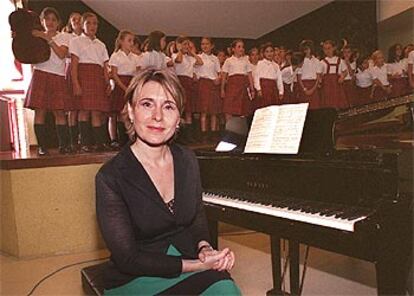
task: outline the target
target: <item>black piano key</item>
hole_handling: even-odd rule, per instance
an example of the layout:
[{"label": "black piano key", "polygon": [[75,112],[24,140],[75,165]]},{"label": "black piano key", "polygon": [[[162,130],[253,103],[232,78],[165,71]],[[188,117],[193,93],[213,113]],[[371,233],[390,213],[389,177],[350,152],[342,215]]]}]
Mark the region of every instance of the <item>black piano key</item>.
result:
[{"label": "black piano key", "polygon": [[335,218],[340,219],[344,219],[346,217],[350,215],[348,213],[347,215],[347,210],[345,209],[346,210],[338,211],[334,216]]},{"label": "black piano key", "polygon": [[354,220],[361,217],[365,216],[369,216],[370,214],[370,210],[366,209],[355,209],[351,215],[351,213],[344,218],[347,220]]},{"label": "black piano key", "polygon": [[333,206],[329,207],[328,205],[328,207],[321,211],[320,214],[322,216],[330,217],[343,212],[344,208],[343,206]]}]

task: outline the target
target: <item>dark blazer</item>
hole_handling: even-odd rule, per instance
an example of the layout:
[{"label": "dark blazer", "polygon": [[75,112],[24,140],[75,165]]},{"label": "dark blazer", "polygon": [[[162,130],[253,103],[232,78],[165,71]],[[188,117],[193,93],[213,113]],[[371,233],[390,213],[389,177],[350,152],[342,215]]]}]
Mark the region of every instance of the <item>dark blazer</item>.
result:
[{"label": "dark blazer", "polygon": [[[105,273],[106,290],[122,285],[139,276],[177,277],[183,269],[181,259],[188,258],[197,258],[197,246],[199,241],[203,240],[210,241],[208,229],[201,196],[202,192],[197,159],[192,151],[172,143],[170,147],[173,157],[175,185],[175,211],[174,215],[170,212],[149,176],[128,145],[123,148],[117,155],[101,167],[96,176],[96,207],[99,226],[107,247],[111,253],[110,263]],[[169,256],[165,253],[171,243],[182,253],[182,257]]]}]

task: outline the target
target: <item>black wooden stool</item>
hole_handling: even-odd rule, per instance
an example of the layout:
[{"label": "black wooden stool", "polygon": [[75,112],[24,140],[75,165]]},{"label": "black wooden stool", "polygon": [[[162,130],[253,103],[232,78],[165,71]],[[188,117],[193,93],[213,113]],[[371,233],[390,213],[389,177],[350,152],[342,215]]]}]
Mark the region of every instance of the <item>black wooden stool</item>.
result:
[{"label": "black wooden stool", "polygon": [[104,287],[103,274],[104,270],[109,263],[107,260],[106,262],[95,265],[89,266],[82,269],[81,272],[82,285],[85,295],[90,295],[94,296],[95,295],[102,296],[104,293]]}]

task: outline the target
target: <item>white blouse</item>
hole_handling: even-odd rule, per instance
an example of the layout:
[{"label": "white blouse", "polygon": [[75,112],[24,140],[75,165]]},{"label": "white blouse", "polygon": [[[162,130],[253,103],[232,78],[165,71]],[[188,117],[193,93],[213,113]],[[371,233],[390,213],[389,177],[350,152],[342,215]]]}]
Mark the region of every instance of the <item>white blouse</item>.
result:
[{"label": "white blouse", "polygon": [[104,43],[97,38],[92,39],[84,34],[80,35],[82,36],[76,37],[71,39],[69,43],[69,52],[79,58],[79,63],[85,63],[96,64],[102,66],[109,60],[108,52]]},{"label": "white blouse", "polygon": [[388,80],[387,71],[387,64],[384,64],[384,65],[380,67],[376,66],[372,67],[371,72],[373,79],[373,80],[377,79],[383,84],[381,85],[387,86],[390,84]]},{"label": "white blouse", "polygon": [[[328,57],[323,58],[320,63],[321,69],[321,73],[326,74],[336,74],[336,73],[341,74],[342,72],[347,71],[347,67],[344,61],[338,57],[336,56],[330,58]],[[329,68],[329,73],[328,72],[328,66],[326,62],[327,62],[332,65]],[[339,59],[339,68],[337,71],[337,67],[338,61]]]},{"label": "white blouse", "polygon": [[140,60],[139,56],[131,52],[127,55],[124,51],[120,49],[112,54],[109,60],[109,65],[117,68],[117,71],[118,75],[125,75],[132,76],[136,74],[138,65]]},{"label": "white blouse", "polygon": [[267,60],[268,59],[263,59],[258,62],[256,70],[256,74],[254,76],[254,84],[255,88],[259,91],[261,90],[260,83],[260,79],[262,78],[267,79],[276,80],[277,84],[277,86],[280,95],[283,95],[284,91],[282,78],[281,73],[279,66],[276,62]]},{"label": "white blouse", "polygon": [[204,65],[196,66],[196,72],[198,77],[201,78],[205,78],[214,80],[218,78],[218,74],[220,71],[220,64],[218,58],[214,55],[212,54],[208,55],[204,53],[203,53],[198,56],[202,59]]},{"label": "white blouse", "polygon": [[196,61],[194,57],[187,54],[182,55],[182,59],[181,63],[176,63],[175,60],[178,55],[177,53],[176,53],[172,55],[172,59],[174,62],[174,68],[177,76],[186,76],[190,78],[193,78],[194,73],[194,69]]},{"label": "white blouse", "polygon": [[301,75],[301,79],[304,80],[313,80],[317,79],[317,74],[321,74],[321,64],[319,60],[316,57],[312,56],[311,58],[305,57],[303,63],[303,64],[299,69],[298,71],[298,75]]},{"label": "white blouse", "polygon": [[[65,76],[65,72],[66,62],[65,58],[61,59],[57,55],[52,48],[50,57],[47,61],[40,63],[34,65],[33,68],[35,69],[54,74],[61,76]],[[70,38],[68,34],[64,33],[59,33],[53,37],[52,36],[52,40],[59,46],[62,46],[69,47],[69,42]]]},{"label": "white blouse", "polygon": [[148,68],[153,68],[159,70],[166,69],[167,67],[167,57],[164,53],[153,50],[154,51],[148,51],[143,53],[140,58],[138,66],[140,67],[140,70],[144,70]]},{"label": "white blouse", "polygon": [[358,87],[365,88],[372,86],[373,82],[373,79],[372,74],[370,69],[369,68],[365,70],[361,70],[359,69],[357,70],[355,75],[356,79],[356,84]]},{"label": "white blouse", "polygon": [[252,67],[249,61],[247,56],[243,56],[238,58],[234,56],[233,56],[227,59],[226,60],[222,68],[222,71],[226,73],[230,76],[238,74],[245,75],[246,75],[250,72],[252,72]]}]

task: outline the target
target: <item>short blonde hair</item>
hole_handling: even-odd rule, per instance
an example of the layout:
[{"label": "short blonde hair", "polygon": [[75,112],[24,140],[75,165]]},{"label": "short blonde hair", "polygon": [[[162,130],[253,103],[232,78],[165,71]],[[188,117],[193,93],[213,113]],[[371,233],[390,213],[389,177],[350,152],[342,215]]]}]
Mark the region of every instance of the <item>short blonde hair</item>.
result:
[{"label": "short blonde hair", "polygon": [[373,52],[371,56],[371,57],[374,62],[378,59],[380,55],[384,55],[383,54],[381,50],[377,50]]},{"label": "short blonde hair", "polygon": [[128,135],[131,141],[136,141],[136,134],[134,125],[129,116],[128,109],[128,103],[134,110],[137,103],[138,95],[141,91],[144,85],[149,82],[156,82],[160,84],[166,92],[170,94],[175,102],[181,116],[184,108],[185,100],[185,92],[176,75],[167,70],[160,70],[149,68],[136,75],[131,81],[125,93],[125,98],[128,100],[120,114],[122,118]]}]

